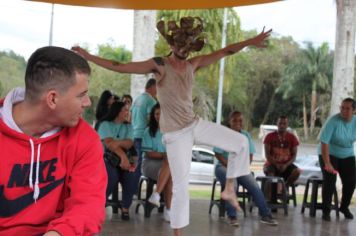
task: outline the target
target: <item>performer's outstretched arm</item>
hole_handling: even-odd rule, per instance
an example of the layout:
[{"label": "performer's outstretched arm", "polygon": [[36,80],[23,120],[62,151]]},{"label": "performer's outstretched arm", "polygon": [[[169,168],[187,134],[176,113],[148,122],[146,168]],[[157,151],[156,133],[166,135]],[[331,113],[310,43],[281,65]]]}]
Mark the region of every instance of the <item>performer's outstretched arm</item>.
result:
[{"label": "performer's outstretched arm", "polygon": [[190,60],[193,67],[195,71],[203,67],[205,67],[216,62],[222,58],[236,53],[248,46],[254,46],[260,48],[264,48],[268,45],[266,45],[266,40],[270,35],[272,31],[272,29],[268,30],[269,31],[264,32],[264,27],[262,31],[262,32],[256,36],[252,38],[237,43],[231,44],[222,49],[218,50],[206,55],[203,55],[195,57]]},{"label": "performer's outstretched arm", "polygon": [[153,59],[150,59],[145,61],[135,62],[123,63],[115,61],[110,60],[93,55],[89,53],[84,49],[78,46],[76,46],[71,48],[73,49],[71,50],[75,51],[82,56],[87,60],[92,62],[102,67],[116,72],[125,73],[141,74],[156,73],[160,74],[159,71],[157,64],[155,63]]}]

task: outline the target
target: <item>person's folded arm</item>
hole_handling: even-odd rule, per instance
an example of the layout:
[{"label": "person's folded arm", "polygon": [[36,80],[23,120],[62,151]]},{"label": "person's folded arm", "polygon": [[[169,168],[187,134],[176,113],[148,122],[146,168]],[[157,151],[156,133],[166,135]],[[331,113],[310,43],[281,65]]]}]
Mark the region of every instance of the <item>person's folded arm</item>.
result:
[{"label": "person's folded arm", "polygon": [[106,146],[107,147],[111,150],[114,151],[117,147],[118,146],[126,150],[130,149],[133,145],[133,140],[129,139],[124,139],[120,140],[114,139],[110,137],[104,139],[104,142]]}]

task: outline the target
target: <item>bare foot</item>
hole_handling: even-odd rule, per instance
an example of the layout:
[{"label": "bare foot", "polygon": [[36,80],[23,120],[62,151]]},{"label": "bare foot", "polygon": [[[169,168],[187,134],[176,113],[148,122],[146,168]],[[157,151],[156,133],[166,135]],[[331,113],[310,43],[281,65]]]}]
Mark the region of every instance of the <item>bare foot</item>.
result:
[{"label": "bare foot", "polygon": [[225,190],[221,194],[221,198],[226,201],[227,201],[238,211],[242,211],[242,210],[237,200],[235,192],[229,192]]}]

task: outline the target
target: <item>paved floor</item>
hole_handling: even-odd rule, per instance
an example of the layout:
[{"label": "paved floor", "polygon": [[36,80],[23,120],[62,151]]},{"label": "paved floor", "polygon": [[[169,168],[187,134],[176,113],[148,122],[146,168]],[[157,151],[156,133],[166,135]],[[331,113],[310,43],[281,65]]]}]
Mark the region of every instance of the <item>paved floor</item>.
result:
[{"label": "paved floor", "polygon": [[[245,217],[239,216],[240,227],[236,228],[228,225],[223,218],[218,218],[218,211],[215,206],[211,215],[208,214],[209,200],[191,200],[191,222],[189,226],[184,229],[184,236],[223,236],[227,235],[270,236],[282,235],[293,236],[341,236],[356,235],[356,220],[346,220],[341,213],[340,219],[336,219],[334,211],[331,215],[332,219],[330,223],[321,221],[321,213],[319,210],[315,218],[310,217],[307,208],[303,216],[300,212],[300,204],[295,208],[290,204],[288,216],[285,216],[280,209],[278,213],[274,213],[275,218],[279,221],[278,227],[268,226],[260,223],[256,208]],[[154,210],[150,218],[144,218],[142,207],[137,215],[132,210],[130,221],[126,222],[122,221],[119,216],[111,214],[111,208],[107,208],[107,218],[101,236],[117,235],[148,236],[171,236],[172,232],[168,223],[163,221],[163,215]],[[352,206],[351,210],[356,216],[356,207]]]}]

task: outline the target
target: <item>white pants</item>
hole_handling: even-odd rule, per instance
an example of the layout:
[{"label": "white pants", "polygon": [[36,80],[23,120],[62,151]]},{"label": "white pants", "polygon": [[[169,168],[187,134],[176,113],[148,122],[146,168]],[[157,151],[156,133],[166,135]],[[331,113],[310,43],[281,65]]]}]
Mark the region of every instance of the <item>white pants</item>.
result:
[{"label": "white pants", "polygon": [[234,178],[245,175],[250,174],[249,155],[249,148],[248,139],[243,135],[226,127],[210,122],[199,119],[189,126],[178,131],[171,132],[163,134],[163,140],[166,146],[167,155],[172,177],[173,185],[173,195],[171,209],[171,227],[175,229],[184,227],[189,224],[189,177],[192,155],[192,150],[193,144],[202,145],[207,145],[213,147],[217,147],[229,152],[229,157],[227,169],[227,178]]}]

